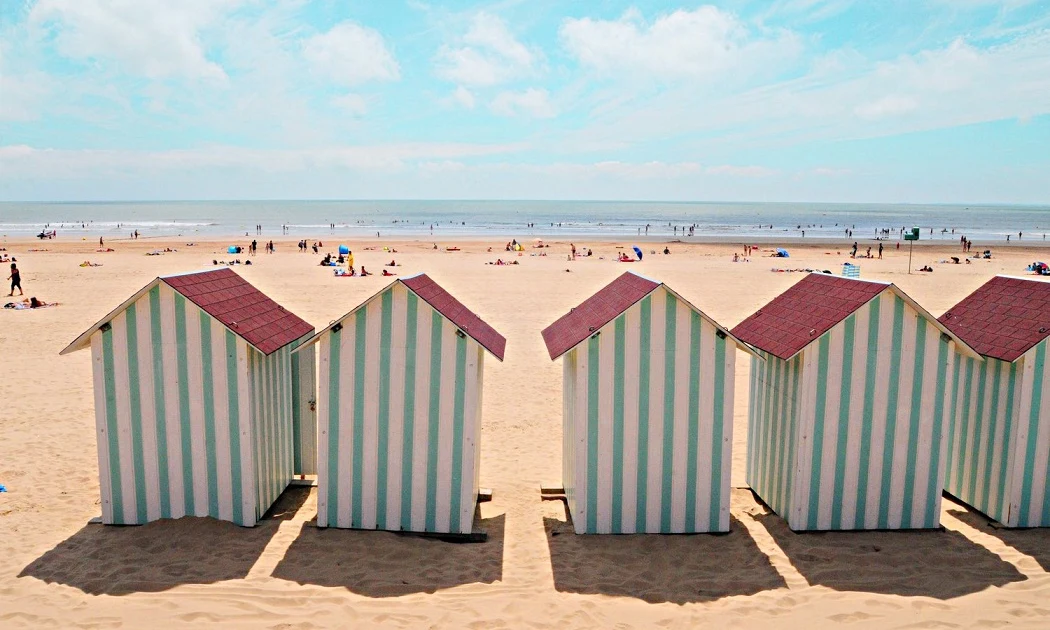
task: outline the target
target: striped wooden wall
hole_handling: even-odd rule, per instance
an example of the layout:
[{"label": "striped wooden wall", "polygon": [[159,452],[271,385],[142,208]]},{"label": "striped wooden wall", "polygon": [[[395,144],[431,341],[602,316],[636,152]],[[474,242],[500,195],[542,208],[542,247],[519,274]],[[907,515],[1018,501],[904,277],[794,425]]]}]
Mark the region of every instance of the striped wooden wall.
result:
[{"label": "striped wooden wall", "polygon": [[[316,455],[317,457],[316,438],[317,421],[316,416],[316,348],[312,345],[290,354],[291,366],[291,387],[293,418],[293,472],[297,475],[316,474],[317,470]],[[314,336],[308,334],[289,345],[289,349],[294,350]]]},{"label": "striped wooden wall", "polygon": [[109,524],[140,524],[161,518],[208,516],[250,526],[257,518],[251,420],[249,416],[251,392],[247,364],[250,349],[245,342],[162,282],[111,320],[109,330],[96,332],[91,338],[103,521]]},{"label": "striped wooden wall", "polygon": [[662,286],[601,329],[598,333],[566,354],[564,361],[564,405],[565,420],[563,478],[576,533],[672,533],[728,531],[735,357],[735,343],[716,335],[716,327]]},{"label": "striped wooden wall", "polygon": [[1009,524],[1011,511],[1011,466],[1021,461],[1010,456],[1015,452],[1018,407],[1021,391],[1024,359],[1011,363],[987,357],[982,360],[965,357],[956,362],[951,377],[954,399],[948,442],[945,488],[950,493],[1000,522]]},{"label": "striped wooden wall", "polygon": [[1011,512],[1011,521],[1016,514],[1016,522],[1010,524],[1022,527],[1050,527],[1050,378],[1047,367],[1047,356],[1050,351],[1050,338],[1028,351],[1023,358],[1022,392],[1018,406],[1018,432],[1014,454],[1020,461],[1014,467],[1012,484],[1015,489],[1016,503]]},{"label": "striped wooden wall", "polygon": [[[775,425],[788,430],[763,429],[770,404],[777,407],[776,396],[767,391],[751,393],[756,404],[750,412],[750,425],[757,430],[749,439],[749,481],[757,482],[756,492],[772,507],[775,502],[793,530],[902,529],[938,526],[948,424],[952,393],[948,383],[956,358],[954,342],[942,338],[940,330],[894,292],[888,289],[807,347],[802,353],[802,372],[795,395],[799,408],[794,467],[787,470],[792,476],[784,480],[768,477],[784,475],[784,456],[779,444],[769,447],[760,440],[769,439],[791,445],[790,421]],[[773,377],[763,376],[767,388],[791,372],[790,368],[772,366]],[[784,513],[783,501],[790,501],[788,512]]]},{"label": "striped wooden wall", "polygon": [[318,526],[325,527],[466,533],[471,532],[478,488],[478,478],[483,350],[472,338],[459,334],[455,326],[398,282],[341,321],[341,328],[323,333],[319,343],[318,456]]},{"label": "striped wooden wall", "polygon": [[267,356],[255,351],[249,352],[248,371],[253,393],[251,404],[254,430],[254,438],[257,502],[256,518],[260,518],[277,499],[293,478],[294,458],[291,351],[293,345],[289,344]]},{"label": "striped wooden wall", "polygon": [[802,369],[802,354],[789,361],[784,361],[761,351],[761,358],[751,357],[746,483],[778,514],[788,514],[791,504],[798,439],[799,392]]}]

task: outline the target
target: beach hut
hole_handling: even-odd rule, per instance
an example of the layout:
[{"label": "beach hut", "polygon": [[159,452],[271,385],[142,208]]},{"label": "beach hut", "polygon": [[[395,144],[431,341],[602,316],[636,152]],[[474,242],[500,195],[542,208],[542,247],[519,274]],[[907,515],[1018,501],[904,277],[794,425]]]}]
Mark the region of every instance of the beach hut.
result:
[{"label": "beach hut", "polygon": [[1050,375],[1047,364],[1050,329],[1050,282],[1001,276],[994,277],[944,314],[939,320],[983,356],[983,362],[968,358],[957,363],[950,376],[954,397],[948,443],[946,491],[1008,527],[1050,527]]},{"label": "beach hut", "polygon": [[736,346],[751,352],[723,328],[664,284],[626,272],[541,332],[551,360],[563,358],[563,487],[576,533],[673,533],[724,532],[729,530],[729,503]]},{"label": "beach hut", "polygon": [[291,349],[314,334],[310,325],[273,301],[231,270],[223,269],[156,278],[79,336],[61,354],[91,348],[103,523],[128,525],[184,516],[208,516],[252,527],[292,480],[295,461],[293,434],[303,434],[310,450],[314,419],[308,411],[315,366],[305,360],[299,367],[306,376],[294,374]]},{"label": "beach hut", "polygon": [[736,326],[733,334],[759,350],[764,361],[752,360],[750,386],[747,482],[763,501],[786,520],[792,530],[831,530],[931,528],[938,527],[947,429],[951,402],[947,376],[953,372],[957,352],[977,356],[969,347],[893,284],[858,280],[815,273],[809,275]]},{"label": "beach hut", "polygon": [[506,340],[425,274],[398,279],[306,342],[304,349],[317,343],[319,356],[318,508],[317,527],[330,527],[461,534],[471,533],[479,488],[480,430],[484,351],[503,361]]}]

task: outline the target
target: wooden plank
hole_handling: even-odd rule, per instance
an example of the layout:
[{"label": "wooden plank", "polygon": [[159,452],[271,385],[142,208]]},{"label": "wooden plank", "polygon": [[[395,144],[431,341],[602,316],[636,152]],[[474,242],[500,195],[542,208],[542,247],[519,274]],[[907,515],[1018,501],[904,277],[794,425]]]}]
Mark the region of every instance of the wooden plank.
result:
[{"label": "wooden plank", "polygon": [[489,488],[478,488],[477,502],[480,503],[488,502],[492,501],[493,491]]},{"label": "wooden plank", "polygon": [[540,485],[540,490],[541,498],[545,500],[550,499],[565,499],[566,495],[565,490],[563,485],[556,483],[545,483]]},{"label": "wooden plank", "polygon": [[294,478],[290,480],[289,485],[291,487],[316,487],[318,484],[316,476],[308,475],[307,478]]}]

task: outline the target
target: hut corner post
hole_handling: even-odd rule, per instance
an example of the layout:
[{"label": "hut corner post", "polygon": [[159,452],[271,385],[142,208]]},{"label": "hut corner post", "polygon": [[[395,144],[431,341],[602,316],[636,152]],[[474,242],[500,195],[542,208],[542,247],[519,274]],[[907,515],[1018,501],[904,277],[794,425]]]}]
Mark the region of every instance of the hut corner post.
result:
[{"label": "hut corner post", "polygon": [[803,350],[803,355],[800,367],[802,371],[800,382],[801,389],[796,392],[798,409],[798,439],[794,446],[796,464],[793,477],[788,520],[789,528],[793,531],[803,531],[807,529],[808,505],[808,488],[813,462],[808,455],[811,450],[814,436],[814,412],[816,401],[816,384],[818,353],[815,346],[811,345]]},{"label": "hut corner post", "polygon": [[562,402],[563,424],[563,443],[562,486],[565,495],[567,510],[575,526],[577,526],[576,497],[576,486],[575,477],[577,466],[577,443],[575,425],[575,413],[577,402],[577,389],[576,385],[577,373],[577,350],[573,349],[563,356],[563,398]]}]

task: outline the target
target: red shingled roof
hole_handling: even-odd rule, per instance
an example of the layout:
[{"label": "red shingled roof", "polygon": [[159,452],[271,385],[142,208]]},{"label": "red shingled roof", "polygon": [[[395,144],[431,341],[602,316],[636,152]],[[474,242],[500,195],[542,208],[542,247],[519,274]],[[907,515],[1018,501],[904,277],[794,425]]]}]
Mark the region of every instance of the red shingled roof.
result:
[{"label": "red shingled roof", "polygon": [[314,331],[312,326],[272,300],[233,271],[225,269],[164,277],[161,280],[262,352],[267,355]]},{"label": "red shingled roof", "polygon": [[631,306],[661,285],[658,283],[629,272],[625,273],[550,325],[541,332],[552,361],[556,359],[627,310]]},{"label": "red shingled roof", "polygon": [[425,274],[420,274],[401,279],[402,283],[466,334],[467,334],[490,352],[500,361],[504,359],[506,339]]},{"label": "red shingled roof", "polygon": [[783,360],[789,359],[891,285],[833,276],[825,274],[812,273],[764,306],[734,328],[732,334],[743,341]]},{"label": "red shingled roof", "polygon": [[982,355],[1004,361],[1013,362],[1050,335],[1050,282],[995,276],[940,317],[938,321]]}]

